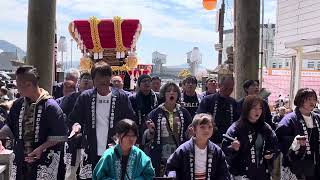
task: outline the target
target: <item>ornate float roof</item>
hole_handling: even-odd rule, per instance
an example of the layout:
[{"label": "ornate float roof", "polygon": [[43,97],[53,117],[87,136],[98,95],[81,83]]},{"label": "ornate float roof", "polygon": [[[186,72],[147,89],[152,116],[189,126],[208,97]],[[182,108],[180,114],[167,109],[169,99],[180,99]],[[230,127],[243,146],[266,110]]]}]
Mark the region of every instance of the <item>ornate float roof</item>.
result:
[{"label": "ornate float roof", "polygon": [[141,32],[141,25],[139,19],[122,19],[119,17],[115,17],[112,19],[102,19],[100,20],[94,17],[93,17],[88,20],[76,20],[72,21],[69,25],[69,31],[74,40],[76,41],[80,49],[85,53],[89,53],[94,60],[101,59],[106,59],[109,63],[127,57],[130,52],[134,52],[136,48],[136,43],[138,39]]}]

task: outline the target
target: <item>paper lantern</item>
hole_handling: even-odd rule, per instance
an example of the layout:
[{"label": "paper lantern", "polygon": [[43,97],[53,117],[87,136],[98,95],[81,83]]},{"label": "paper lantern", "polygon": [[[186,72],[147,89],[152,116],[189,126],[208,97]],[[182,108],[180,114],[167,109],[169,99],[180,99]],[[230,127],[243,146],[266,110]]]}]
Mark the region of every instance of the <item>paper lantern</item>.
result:
[{"label": "paper lantern", "polygon": [[207,10],[212,10],[216,8],[217,0],[203,0],[203,7]]}]

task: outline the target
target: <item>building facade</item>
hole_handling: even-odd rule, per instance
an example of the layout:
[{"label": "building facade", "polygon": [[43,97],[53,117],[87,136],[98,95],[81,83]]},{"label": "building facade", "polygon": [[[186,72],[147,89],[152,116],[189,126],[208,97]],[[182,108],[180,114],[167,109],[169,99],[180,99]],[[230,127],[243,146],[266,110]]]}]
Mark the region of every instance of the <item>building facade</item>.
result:
[{"label": "building facade", "polygon": [[[293,56],[297,55],[295,49],[286,48],[286,44],[294,42],[301,40],[309,40],[313,39],[320,38],[320,12],[320,0],[277,0],[277,18],[275,36],[275,45],[274,60],[272,63],[272,67],[277,68],[286,67],[290,67]],[[303,61],[302,70],[320,70],[320,64],[319,60],[320,56],[320,50],[319,45],[307,46],[303,47]]]}]

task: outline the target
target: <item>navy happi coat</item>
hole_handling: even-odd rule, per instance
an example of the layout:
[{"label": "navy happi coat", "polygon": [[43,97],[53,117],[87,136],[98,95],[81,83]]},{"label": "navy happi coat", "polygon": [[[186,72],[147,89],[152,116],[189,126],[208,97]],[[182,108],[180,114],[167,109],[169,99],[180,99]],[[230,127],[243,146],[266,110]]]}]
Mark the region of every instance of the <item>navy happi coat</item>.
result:
[{"label": "navy happi coat", "polygon": [[[161,140],[161,121],[164,117],[167,121],[168,119],[166,112],[162,109],[163,104],[149,113],[149,119],[150,119],[154,122],[155,126],[154,139],[152,144],[151,145],[150,156],[154,167],[156,172],[156,176],[159,176],[160,172],[160,168],[162,155],[162,146],[164,145]],[[179,115],[179,119],[181,123],[176,144],[177,147],[181,144],[188,140],[189,140],[186,134],[188,127],[191,123],[191,117],[188,111],[183,107],[181,107],[178,103],[176,106],[176,111]]]},{"label": "navy happi coat", "polygon": [[[75,123],[79,123],[81,125],[82,129],[81,128],[83,138],[82,147],[84,150],[81,156],[82,161],[80,164],[80,171],[79,175],[81,179],[91,179],[94,168],[99,159],[97,155],[97,145],[96,122],[96,109],[97,89],[91,89],[83,92],[81,94],[78,98],[74,107],[74,108],[69,117],[71,125]],[[119,90],[115,88],[112,88],[112,92],[111,101],[109,123],[108,139],[108,143],[114,143],[112,138],[115,134],[115,127],[117,123],[121,120],[126,118],[130,119],[134,119],[135,117],[131,104],[127,96],[124,92]]]},{"label": "navy happi coat", "polygon": [[[20,98],[14,102],[9,114],[9,117],[7,125],[11,130],[15,138],[13,150],[15,157],[11,170],[10,179],[23,180],[29,179],[32,180],[38,179],[55,180],[57,179],[58,167],[60,159],[60,154],[63,149],[63,143],[56,145],[45,150],[42,154],[40,159],[31,164],[27,164],[24,160],[26,156],[24,153],[24,137],[23,135],[25,130],[23,124],[23,116],[25,107],[27,102],[25,98]],[[54,99],[49,98],[40,101],[36,106],[35,111],[33,149],[35,149],[44,143],[48,140],[65,142],[67,139],[67,128],[64,123],[65,117],[61,109]],[[31,177],[25,177],[24,173],[26,170],[27,166],[31,168]]]},{"label": "navy happi coat", "polygon": [[[174,171],[176,172],[176,176],[177,180],[193,180],[195,176],[195,147],[194,141],[195,140],[191,139],[179,146],[175,152],[170,157],[167,162],[167,172]],[[206,180],[230,180],[231,178],[229,173],[225,156],[223,152],[220,147],[219,147],[210,141],[209,140],[207,148],[207,159]]]},{"label": "navy happi coat", "polygon": [[[320,162],[320,133],[319,135],[320,127],[320,118],[319,114],[311,112],[311,116],[313,121],[313,128],[307,128],[304,122],[301,112],[296,108],[294,112],[287,114],[280,122],[276,131],[280,149],[283,154],[283,159],[282,166],[285,168],[289,168],[294,174],[301,175],[313,176],[315,174],[320,174],[320,170],[319,166]],[[306,136],[308,137],[309,145],[309,152],[307,146],[301,147],[296,152],[290,148],[294,140],[297,135]]]},{"label": "navy happi coat", "polygon": [[[278,154],[278,148],[277,139],[274,132],[268,124],[264,122],[254,125],[248,123],[244,123],[239,120],[233,124],[228,130],[226,134],[231,137],[236,138],[240,143],[240,147],[239,151],[235,151],[230,147],[231,141],[225,138],[224,139],[222,145],[223,151],[225,152],[229,166],[230,173],[235,176],[246,176],[253,180],[270,180],[271,165],[273,160]],[[260,134],[262,145],[259,150],[260,154],[256,154],[256,142],[258,134]],[[264,156],[267,151],[273,152],[273,159],[269,160],[264,159],[263,155]]]}]

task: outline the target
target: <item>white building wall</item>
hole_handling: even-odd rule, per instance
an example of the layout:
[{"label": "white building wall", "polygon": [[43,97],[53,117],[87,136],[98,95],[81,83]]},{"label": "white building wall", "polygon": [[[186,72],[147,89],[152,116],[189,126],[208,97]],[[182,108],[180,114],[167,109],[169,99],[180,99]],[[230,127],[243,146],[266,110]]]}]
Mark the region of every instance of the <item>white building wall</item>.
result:
[{"label": "white building wall", "polygon": [[[285,48],[285,43],[301,40],[303,39],[320,38],[320,0],[278,0],[277,5],[277,16],[275,44],[275,53],[276,63],[283,61],[282,57],[289,57],[296,54],[294,50]],[[318,46],[303,48],[305,52],[317,50]],[[303,63],[303,68],[308,70],[308,62],[315,60],[306,60]],[[318,62],[313,62],[316,64]]]}]

